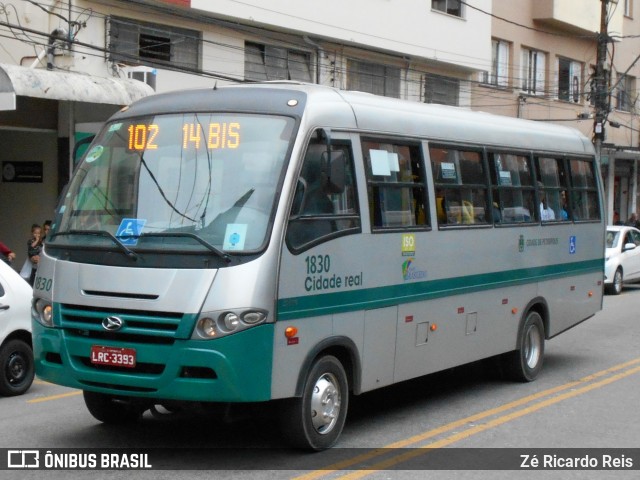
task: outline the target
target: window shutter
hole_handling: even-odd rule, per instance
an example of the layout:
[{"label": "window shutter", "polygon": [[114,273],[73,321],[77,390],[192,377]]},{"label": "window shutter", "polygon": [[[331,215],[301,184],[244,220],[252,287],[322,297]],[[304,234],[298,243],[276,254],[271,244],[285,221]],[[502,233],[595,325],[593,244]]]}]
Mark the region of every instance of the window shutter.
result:
[{"label": "window shutter", "polygon": [[262,49],[259,45],[246,43],[245,48],[245,78],[252,80],[262,81],[267,80],[267,75],[263,57]]}]

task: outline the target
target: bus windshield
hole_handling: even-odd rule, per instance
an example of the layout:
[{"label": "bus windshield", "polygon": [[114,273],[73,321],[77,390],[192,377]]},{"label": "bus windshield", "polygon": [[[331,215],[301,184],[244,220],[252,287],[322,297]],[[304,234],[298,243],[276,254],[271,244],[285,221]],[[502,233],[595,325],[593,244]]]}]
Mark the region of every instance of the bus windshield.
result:
[{"label": "bus windshield", "polygon": [[92,144],[76,172],[59,210],[49,243],[60,245],[125,246],[127,251],[150,249],[161,251],[179,249],[221,252],[255,252],[266,244],[270,218],[287,153],[293,135],[294,119],[286,117],[242,114],[187,113],[159,115],[108,123]]}]

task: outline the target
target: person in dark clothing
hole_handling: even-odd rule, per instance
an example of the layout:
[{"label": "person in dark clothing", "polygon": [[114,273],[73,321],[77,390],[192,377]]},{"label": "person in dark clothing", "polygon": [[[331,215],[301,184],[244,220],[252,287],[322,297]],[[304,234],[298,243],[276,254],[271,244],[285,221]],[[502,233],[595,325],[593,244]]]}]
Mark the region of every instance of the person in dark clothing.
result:
[{"label": "person in dark clothing", "polygon": [[29,284],[33,286],[35,279],[38,264],[40,259],[40,255],[43,243],[41,226],[37,224],[33,224],[31,230],[31,236],[27,242],[27,255],[32,264],[32,269],[28,280]]}]

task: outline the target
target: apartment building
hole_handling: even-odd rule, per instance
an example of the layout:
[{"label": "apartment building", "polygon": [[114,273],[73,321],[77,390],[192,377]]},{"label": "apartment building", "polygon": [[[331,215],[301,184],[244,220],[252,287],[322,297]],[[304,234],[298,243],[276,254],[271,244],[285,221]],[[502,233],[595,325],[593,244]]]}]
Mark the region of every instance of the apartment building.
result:
[{"label": "apartment building", "polygon": [[53,208],[77,157],[76,147],[118,108],[151,93],[235,82],[270,80],[299,80],[412,100],[471,106],[471,84],[491,61],[491,17],[482,12],[491,11],[491,0],[473,0],[474,10],[458,0],[327,0],[323,2],[274,0],[269,1],[203,0],[12,0],[0,22],[0,135],[3,176],[0,185],[0,199],[3,209],[0,238],[17,249],[23,244],[31,224],[52,217]]},{"label": "apartment building", "polygon": [[[596,112],[595,95],[597,86],[594,81],[598,59],[599,34],[602,28],[602,0],[513,0],[506,2],[494,0],[492,14],[492,66],[479,76],[472,98],[472,108],[515,117],[554,122],[575,127],[592,139],[597,128],[594,116]],[[604,134],[601,152],[601,163],[606,192],[607,218],[612,220],[614,210],[624,219],[637,210],[639,143],[640,123],[637,116],[638,98],[636,82],[640,72],[640,63],[637,56],[640,51],[640,3],[636,0],[606,0],[604,22],[608,36],[603,66],[610,74],[610,79],[603,89],[610,107],[602,126]]]},{"label": "apartment building", "polygon": [[[601,1],[597,0],[357,0],[343,1],[229,0],[12,0],[0,22],[0,136],[3,171],[0,193],[4,221],[0,225],[0,239],[19,248],[31,224],[51,217],[56,200],[72,169],[83,138],[93,133],[115,110],[143,96],[158,92],[238,82],[272,80],[298,80],[417,101],[449,104],[511,116],[572,125],[590,137],[594,129],[591,82],[596,64]],[[623,218],[636,209],[640,122],[636,122],[636,78],[640,73],[640,62],[634,61],[640,45],[640,29],[633,17],[640,0],[608,0],[607,27],[613,41],[607,44],[607,68],[612,69],[612,102],[602,146],[602,163],[607,185],[609,210],[618,209]]]}]

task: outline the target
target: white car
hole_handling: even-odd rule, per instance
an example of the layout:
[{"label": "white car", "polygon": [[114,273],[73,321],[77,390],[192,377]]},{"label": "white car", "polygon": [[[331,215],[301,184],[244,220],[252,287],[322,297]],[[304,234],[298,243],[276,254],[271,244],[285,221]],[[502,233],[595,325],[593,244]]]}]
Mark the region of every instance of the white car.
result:
[{"label": "white car", "polygon": [[624,283],[630,283],[636,281],[640,281],[640,230],[629,226],[607,226],[605,242],[605,289],[607,293],[620,294]]},{"label": "white car", "polygon": [[3,261],[0,260],[0,395],[7,396],[21,395],[27,391],[33,382],[34,374],[34,362],[31,335],[31,301],[33,294],[32,288],[19,274]]}]

